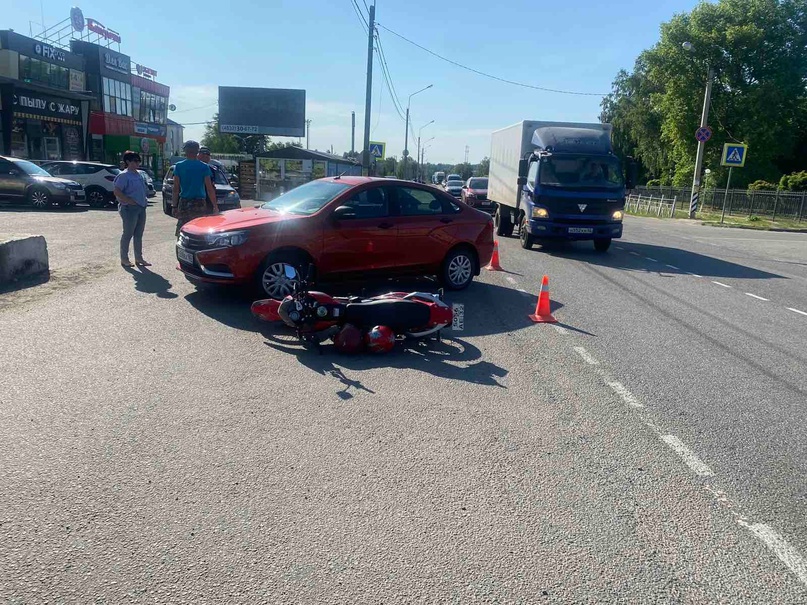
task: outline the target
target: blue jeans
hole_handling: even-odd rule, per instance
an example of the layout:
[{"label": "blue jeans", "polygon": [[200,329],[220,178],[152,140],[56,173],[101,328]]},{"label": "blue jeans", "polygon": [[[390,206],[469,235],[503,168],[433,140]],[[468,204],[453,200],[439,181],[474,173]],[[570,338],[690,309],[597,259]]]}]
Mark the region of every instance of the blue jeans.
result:
[{"label": "blue jeans", "polygon": [[128,260],[129,245],[133,237],[134,239],[135,261],[143,260],[142,247],[142,238],[146,222],[146,208],[139,205],[120,204],[119,211],[123,224],[123,231],[120,242],[120,257],[122,263]]}]

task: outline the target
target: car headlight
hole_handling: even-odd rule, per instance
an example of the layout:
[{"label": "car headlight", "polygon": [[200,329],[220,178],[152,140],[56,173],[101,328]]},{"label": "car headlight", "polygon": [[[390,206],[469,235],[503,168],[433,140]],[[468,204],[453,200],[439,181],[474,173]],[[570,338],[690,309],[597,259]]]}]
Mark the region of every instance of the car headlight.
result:
[{"label": "car headlight", "polygon": [[209,234],[206,237],[207,244],[216,247],[228,247],[239,246],[245,243],[248,238],[246,232],[213,233]]},{"label": "car headlight", "polygon": [[232,200],[231,201],[239,199],[237,192],[233,191],[229,191],[226,196],[228,200]]},{"label": "car headlight", "polygon": [[623,211],[617,210],[612,215],[612,219],[616,221],[620,221],[623,219],[624,215]]},{"label": "car headlight", "polygon": [[537,208],[533,208],[532,215],[533,219],[534,218],[544,219],[549,217],[548,211],[544,208],[540,208],[536,207]]},{"label": "car headlight", "polygon": [[57,182],[53,182],[52,185],[55,189],[63,190],[67,188],[67,186],[65,183]]}]

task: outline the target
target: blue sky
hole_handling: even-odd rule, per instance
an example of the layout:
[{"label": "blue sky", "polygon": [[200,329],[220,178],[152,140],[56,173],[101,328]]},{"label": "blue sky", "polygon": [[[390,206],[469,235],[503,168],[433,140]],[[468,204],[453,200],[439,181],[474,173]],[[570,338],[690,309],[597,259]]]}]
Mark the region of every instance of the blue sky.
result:
[{"label": "blue sky", "polygon": [[[122,34],[121,50],[137,62],[157,70],[158,80],[170,86],[177,111],[169,116],[182,124],[207,121],[216,109],[217,85],[299,88],[307,90],[307,117],[311,119],[311,147],[340,153],[350,149],[350,112],[357,111],[357,150],[363,138],[367,36],[349,0],[266,0],[234,3],[199,0],[116,2],[96,0],[73,0],[87,16]],[[635,0],[548,2],[532,0],[466,1],[377,0],[377,22],[450,59],[505,78],[538,86],[582,92],[607,93],[618,69],[631,67],[637,54],[658,40],[660,24],[676,13],[690,10],[698,3],[694,0],[672,0],[662,3]],[[411,110],[414,138],[425,123],[436,121],[422,130],[423,140],[434,137],[426,154],[427,161],[461,162],[467,145],[472,163],[489,154],[490,132],[523,119],[597,121],[600,97],[556,94],[518,87],[484,78],[439,60],[382,29],[380,35],[394,86],[404,107],[410,94],[432,83],[434,87],[412,98]],[[71,3],[57,0],[0,0],[1,26],[28,35],[31,20],[35,34],[41,29],[42,13],[48,27],[68,17]],[[400,157],[404,146],[404,122],[395,111],[375,59],[371,139],[387,142],[388,154]],[[200,138],[203,126],[188,126],[185,138]],[[416,153],[411,133],[409,151]]]}]

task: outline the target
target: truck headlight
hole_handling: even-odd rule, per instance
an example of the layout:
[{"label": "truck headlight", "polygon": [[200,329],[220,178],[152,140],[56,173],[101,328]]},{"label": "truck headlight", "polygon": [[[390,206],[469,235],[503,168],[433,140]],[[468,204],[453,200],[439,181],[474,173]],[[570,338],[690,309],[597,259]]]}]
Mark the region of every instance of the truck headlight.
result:
[{"label": "truck headlight", "polygon": [[539,208],[537,207],[532,209],[532,217],[535,218],[544,219],[549,217],[548,211],[544,208]]},{"label": "truck headlight", "polygon": [[623,219],[624,215],[623,211],[619,210],[616,210],[612,215],[612,219],[616,221],[620,221]]},{"label": "truck headlight", "polygon": [[228,247],[239,246],[245,243],[248,238],[246,232],[240,231],[224,233],[211,233],[206,236],[207,244],[216,247]]}]

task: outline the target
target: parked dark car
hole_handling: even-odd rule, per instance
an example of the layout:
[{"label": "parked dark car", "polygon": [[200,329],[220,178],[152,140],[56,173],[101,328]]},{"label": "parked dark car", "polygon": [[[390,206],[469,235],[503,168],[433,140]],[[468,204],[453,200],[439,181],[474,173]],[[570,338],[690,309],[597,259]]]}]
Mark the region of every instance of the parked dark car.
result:
[{"label": "parked dark car", "polygon": [[[214,166],[210,166],[213,176],[213,181],[216,192],[217,200],[220,211],[223,211],[241,208],[241,201],[239,195],[230,184],[225,171]],[[165,175],[163,182],[162,189],[163,209],[165,214],[170,216],[172,199],[174,166],[172,166]]]},{"label": "parked dark car", "polygon": [[0,199],[11,202],[26,203],[37,209],[44,209],[56,204],[64,208],[72,207],[78,202],[85,202],[85,193],[81,184],[75,181],[52,176],[47,171],[33,163],[22,159],[0,156]]}]

